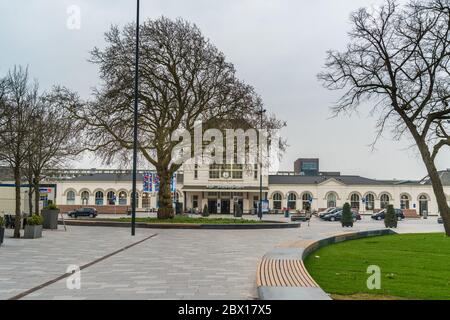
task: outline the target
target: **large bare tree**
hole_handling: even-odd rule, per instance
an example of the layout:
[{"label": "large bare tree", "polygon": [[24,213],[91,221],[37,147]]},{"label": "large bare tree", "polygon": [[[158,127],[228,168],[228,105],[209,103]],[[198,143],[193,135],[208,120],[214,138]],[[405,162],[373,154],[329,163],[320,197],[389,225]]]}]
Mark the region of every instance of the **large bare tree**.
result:
[{"label": "large bare tree", "polygon": [[450,211],[435,162],[437,156],[442,149],[450,146],[450,110],[449,106],[450,92],[450,0],[410,1],[407,5],[401,6],[395,1],[390,0],[376,10],[361,9],[353,13],[351,17],[353,29],[349,34],[351,40],[344,52],[329,51],[325,70],[319,76],[326,88],[333,90],[346,90],[334,109],[336,115],[345,112],[351,112],[364,103],[374,105],[372,112],[380,115],[378,122],[378,138],[386,128],[391,128],[395,138],[399,138],[408,133],[413,138],[425,165],[437,200],[439,211],[443,218],[446,232],[450,237]]},{"label": "large bare tree", "polygon": [[[182,165],[173,161],[172,154],[179,141],[172,141],[172,135],[179,129],[193,131],[195,123],[200,121],[205,129],[214,127],[222,130],[224,125],[234,119],[243,119],[255,124],[258,118],[257,111],[261,109],[261,101],[252,88],[237,79],[233,65],[227,62],[224,55],[204,37],[196,26],[182,19],[172,20],[163,17],[156,20],[147,20],[141,27],[140,51],[139,124],[138,148],[141,156],[155,168],[160,178],[159,205],[158,218],[173,218],[172,199],[170,189],[171,176]],[[86,124],[87,147],[98,154],[107,162],[122,159],[129,160],[133,143],[133,88],[135,41],[135,24],[129,24],[121,30],[114,25],[105,35],[107,45],[105,49],[94,48],[91,61],[99,66],[101,79],[104,84],[95,91],[95,100],[84,105],[76,104],[69,109],[75,118]],[[270,121],[272,127],[281,124],[276,121]]]},{"label": "large bare tree", "polygon": [[21,186],[23,173],[22,170],[25,166],[30,144],[29,129],[32,125],[36,115],[36,110],[38,102],[38,87],[29,80],[28,69],[20,67],[14,67],[1,82],[0,103],[0,163],[4,163],[12,169],[14,177],[15,187],[15,224],[14,237],[20,238],[21,212]]}]

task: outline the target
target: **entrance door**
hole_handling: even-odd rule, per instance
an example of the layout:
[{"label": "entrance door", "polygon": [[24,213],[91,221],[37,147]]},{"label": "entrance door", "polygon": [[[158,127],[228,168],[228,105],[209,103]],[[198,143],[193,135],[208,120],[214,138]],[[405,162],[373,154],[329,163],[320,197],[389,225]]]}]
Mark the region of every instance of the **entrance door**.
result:
[{"label": "entrance door", "polygon": [[240,209],[240,212],[244,213],[243,212],[244,207],[243,204],[243,199],[238,199],[237,204],[237,205]]},{"label": "entrance door", "polygon": [[209,214],[217,214],[217,200],[213,199],[215,200],[209,199],[208,202],[208,208]]},{"label": "entrance door", "polygon": [[420,216],[423,216],[425,211],[427,214],[428,212],[428,201],[424,200],[421,200],[419,203],[419,209],[420,213],[419,211]]},{"label": "entrance door", "polygon": [[221,214],[229,214],[231,213],[230,208],[230,200],[226,199],[228,200],[221,200]]}]

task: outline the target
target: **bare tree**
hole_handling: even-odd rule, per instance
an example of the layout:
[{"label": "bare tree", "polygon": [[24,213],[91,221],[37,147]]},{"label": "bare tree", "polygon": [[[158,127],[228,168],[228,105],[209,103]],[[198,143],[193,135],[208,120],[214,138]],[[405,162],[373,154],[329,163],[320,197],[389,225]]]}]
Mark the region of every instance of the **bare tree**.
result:
[{"label": "bare tree", "polygon": [[426,167],[437,201],[439,210],[443,218],[446,232],[450,237],[450,211],[435,162],[436,157],[442,148],[450,146],[450,110],[449,106],[450,92],[449,70],[450,44],[450,0],[411,1],[403,7],[390,0],[373,12],[362,8],[351,15],[353,30],[349,33],[351,40],[344,52],[329,51],[325,69],[319,76],[325,87],[332,90],[346,90],[333,110],[336,115],[345,112],[352,112],[364,102],[375,104],[372,112],[380,114],[378,122],[378,138],[385,129],[390,127],[395,138],[399,138],[408,133],[412,136]]},{"label": "bare tree", "polygon": [[[244,119],[254,123],[259,118],[255,115],[261,107],[261,100],[255,93],[252,87],[236,79],[233,65],[225,60],[225,56],[205,38],[196,26],[181,19],[172,21],[164,17],[156,20],[147,20],[141,27],[140,53],[139,130],[138,148],[141,156],[155,168],[160,178],[159,205],[158,218],[173,218],[173,211],[170,187],[171,176],[180,168],[181,164],[173,162],[172,153],[179,141],[172,141],[172,134],[179,129],[184,129],[192,132],[197,121],[202,122],[204,129],[215,127],[221,129],[227,120]],[[74,117],[86,124],[87,144],[108,163],[115,160],[129,160],[133,143],[133,90],[135,31],[136,25],[130,23],[122,31],[117,27],[112,27],[105,35],[107,47],[102,50],[95,48],[92,52],[92,62],[98,64],[103,85],[95,92],[96,100],[84,105],[77,104],[69,108]]]},{"label": "bare tree", "polygon": [[22,168],[24,167],[30,144],[29,135],[29,129],[32,125],[36,114],[35,112],[38,99],[38,91],[37,84],[31,84],[28,77],[28,70],[21,67],[14,67],[2,81],[2,86],[1,101],[0,105],[1,109],[0,132],[0,162],[5,163],[12,169],[14,175],[15,189],[15,224],[14,237],[20,238],[21,213],[21,196]]},{"label": "bare tree", "polygon": [[26,159],[29,170],[28,178],[30,185],[30,189],[34,191],[34,208],[35,214],[39,214],[40,184],[43,178],[42,173],[44,169],[55,168],[64,165],[65,161],[73,158],[81,152],[82,148],[80,144],[81,140],[79,135],[82,128],[79,122],[72,121],[65,105],[74,101],[66,99],[71,95],[64,96],[59,95],[59,88],[55,86],[54,91],[40,95],[35,117],[29,132],[30,145],[29,152]]}]

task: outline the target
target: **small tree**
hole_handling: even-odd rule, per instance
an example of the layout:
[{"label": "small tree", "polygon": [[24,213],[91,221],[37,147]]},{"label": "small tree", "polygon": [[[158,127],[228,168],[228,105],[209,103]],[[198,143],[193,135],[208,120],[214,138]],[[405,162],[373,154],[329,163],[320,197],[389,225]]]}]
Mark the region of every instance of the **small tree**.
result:
[{"label": "small tree", "polygon": [[206,205],[205,203],[202,214],[203,217],[208,217],[209,215],[209,211],[207,203]]},{"label": "small tree", "polygon": [[351,207],[349,203],[345,203],[343,207],[342,217],[341,222],[343,227],[353,227],[353,215],[351,209]]},{"label": "small tree", "polygon": [[384,221],[386,228],[397,228],[397,219],[394,207],[393,205],[389,205],[386,211],[385,217]]},{"label": "small tree", "polygon": [[36,107],[38,103],[38,87],[36,83],[32,83],[29,79],[27,68],[15,67],[0,81],[0,164],[8,166],[12,170],[14,175],[15,195],[15,223],[14,238],[20,238],[21,212],[21,188],[23,173],[23,169],[26,165],[26,159],[29,153],[30,143],[30,129],[36,116]]}]

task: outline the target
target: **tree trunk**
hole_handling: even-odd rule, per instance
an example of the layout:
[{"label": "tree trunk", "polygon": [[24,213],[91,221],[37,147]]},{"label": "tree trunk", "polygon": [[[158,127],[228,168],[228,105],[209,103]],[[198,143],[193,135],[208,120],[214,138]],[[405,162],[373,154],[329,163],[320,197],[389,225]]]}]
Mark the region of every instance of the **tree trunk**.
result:
[{"label": "tree trunk", "polygon": [[33,189],[33,184],[31,180],[32,179],[29,179],[28,184],[29,184],[28,193],[28,197],[29,213],[30,217],[33,213],[33,196],[34,192]]},{"label": "tree trunk", "polygon": [[34,180],[34,184],[35,198],[34,196],[35,204],[35,214],[38,215],[40,214],[40,209],[39,205],[40,197],[40,182],[38,178],[36,176]]},{"label": "tree trunk", "polygon": [[428,148],[425,142],[418,142],[418,146],[421,153],[422,157],[428,172],[429,177],[432,184],[433,189],[437,202],[439,211],[443,219],[446,235],[450,237],[450,207],[448,206],[446,196],[444,192],[442,182],[439,176],[439,174],[433,161]]},{"label": "tree trunk", "polygon": [[20,238],[21,216],[21,182],[20,169],[17,165],[14,169],[15,191],[15,221],[14,238]]},{"label": "tree trunk", "polygon": [[168,169],[159,169],[157,172],[159,176],[160,182],[158,197],[159,202],[158,215],[158,219],[169,219],[174,218],[174,212],[172,200],[171,185],[171,181],[172,175]]}]

